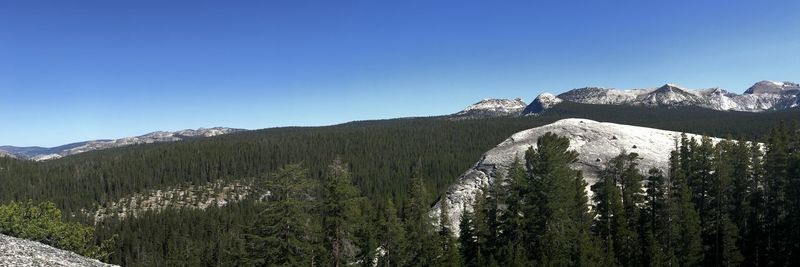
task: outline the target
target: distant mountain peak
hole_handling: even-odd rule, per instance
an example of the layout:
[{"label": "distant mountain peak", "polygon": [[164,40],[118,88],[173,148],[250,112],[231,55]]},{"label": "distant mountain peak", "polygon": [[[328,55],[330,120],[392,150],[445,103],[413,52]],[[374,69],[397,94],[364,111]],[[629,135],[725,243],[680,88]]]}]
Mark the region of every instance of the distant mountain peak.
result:
[{"label": "distant mountain peak", "polygon": [[688,89],[682,87],[676,84],[668,83],[667,83],[656,89],[655,92],[660,92],[679,91],[688,91]]},{"label": "distant mountain peak", "polygon": [[756,83],[745,91],[745,94],[778,94],[786,92],[796,91],[800,91],[800,86],[798,83],[790,82],[780,82],[765,80]]},{"label": "distant mountain peak", "polygon": [[463,110],[450,116],[457,118],[468,118],[491,117],[514,116],[519,115],[526,106],[526,104],[521,98],[511,99],[505,99],[487,98],[468,106]]},{"label": "distant mountain peak", "polygon": [[540,94],[524,109],[523,114],[537,114],[563,101],[554,95],[546,92]]}]

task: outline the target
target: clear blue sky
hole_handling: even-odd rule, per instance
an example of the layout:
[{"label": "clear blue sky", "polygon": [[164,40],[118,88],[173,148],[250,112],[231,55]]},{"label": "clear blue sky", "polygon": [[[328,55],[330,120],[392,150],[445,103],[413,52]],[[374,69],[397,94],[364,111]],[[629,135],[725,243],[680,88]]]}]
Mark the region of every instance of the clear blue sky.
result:
[{"label": "clear blue sky", "polygon": [[591,85],[622,88],[654,87],[671,81],[692,88],[717,86],[738,93],[760,79],[800,81],[800,1],[373,1],[105,1],[0,1],[0,144],[52,146],[81,140],[139,135],[150,131],[219,126],[250,128],[296,125],[326,125],[355,120],[448,114],[486,97],[507,98],[522,97],[529,101],[542,92],[558,93],[573,88]]}]

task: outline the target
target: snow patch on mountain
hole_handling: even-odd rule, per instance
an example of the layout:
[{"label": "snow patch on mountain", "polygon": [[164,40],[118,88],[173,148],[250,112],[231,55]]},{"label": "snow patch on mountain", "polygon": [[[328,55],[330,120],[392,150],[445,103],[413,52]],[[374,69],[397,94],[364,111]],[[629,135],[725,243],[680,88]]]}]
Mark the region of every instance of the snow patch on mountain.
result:
[{"label": "snow patch on mountain", "polygon": [[[558,95],[557,98],[566,101],[588,104],[655,106],[675,107],[680,106],[692,106],[727,111],[734,111],[757,112],[769,110],[777,110],[796,107],[800,104],[800,84],[789,82],[760,81],[747,89],[744,94],[739,95],[717,88],[692,90],[673,84],[666,84],[658,88],[622,90],[596,87],[589,87],[574,89]],[[543,109],[535,101],[525,108],[524,114],[541,113]]]},{"label": "snow patch on mountain", "polygon": [[[560,120],[551,124],[519,132],[515,134],[484,154],[474,166],[461,175],[431,211],[431,217],[439,217],[442,200],[446,201],[449,207],[448,214],[457,234],[461,214],[464,208],[470,209],[478,191],[492,183],[499,174],[504,174],[516,158],[523,160],[525,151],[531,147],[535,148],[537,139],[548,131],[570,139],[570,149],[579,153],[578,161],[570,167],[582,171],[586,181],[590,186],[597,181],[598,174],[609,160],[623,152],[633,152],[639,155],[640,170],[645,171],[654,167],[667,171],[669,154],[676,146],[681,134],[678,132],[581,119],[574,118]],[[699,135],[687,134],[687,137],[699,139]],[[717,143],[721,139],[713,138],[713,142]],[[587,193],[591,192],[587,186]]]}]

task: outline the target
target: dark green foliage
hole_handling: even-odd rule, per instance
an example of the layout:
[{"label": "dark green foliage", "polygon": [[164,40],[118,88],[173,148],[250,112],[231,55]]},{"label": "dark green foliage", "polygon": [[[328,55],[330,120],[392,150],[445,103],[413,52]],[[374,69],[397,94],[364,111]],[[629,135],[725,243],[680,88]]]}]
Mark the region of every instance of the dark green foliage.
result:
[{"label": "dark green foliage", "polygon": [[31,201],[23,202],[12,202],[5,204],[0,204],[0,234],[41,242],[59,248],[75,252],[90,257],[102,260],[107,260],[111,253],[116,242],[117,236],[111,236],[97,245],[95,241],[95,230],[91,227],[63,221],[61,211],[51,202],[35,203]]},{"label": "dark green foliage", "polygon": [[514,266],[526,266],[528,262],[523,242],[525,235],[522,212],[523,206],[522,198],[525,194],[528,177],[524,166],[520,159],[516,158],[505,175],[501,174],[493,184],[498,200],[498,206],[503,205],[506,209],[498,209],[497,222],[497,236],[498,251],[495,257],[501,261],[501,265]]},{"label": "dark green foliage", "polygon": [[[463,210],[460,220],[459,226],[460,230],[459,238],[460,252],[464,266],[479,266],[482,259],[480,251],[480,246],[477,235],[476,230],[477,219],[475,213],[472,209],[465,207]],[[480,193],[476,196],[476,200],[482,197]]]},{"label": "dark green foliage", "polygon": [[645,185],[646,189],[646,200],[642,210],[641,227],[641,231],[644,235],[643,264],[650,266],[667,266],[676,259],[671,242],[671,230],[673,226],[670,214],[672,204],[669,193],[669,187],[667,178],[660,169],[654,168],[649,170]]},{"label": "dark green foliage", "polygon": [[248,265],[263,266],[308,266],[319,263],[321,254],[319,220],[312,216],[318,196],[314,194],[318,185],[306,175],[307,170],[298,165],[288,165],[264,180],[263,188],[266,199],[263,203],[263,210],[259,211],[254,223],[245,234],[246,248],[248,255]]},{"label": "dark green foliage", "polygon": [[734,172],[733,159],[735,143],[731,141],[723,140],[716,145],[714,156],[714,171],[709,183],[708,198],[708,207],[705,233],[707,247],[706,256],[706,264],[717,265],[731,266],[740,264],[743,259],[738,247],[739,239],[739,231],[731,219],[730,213],[734,207],[732,197],[734,189],[732,185],[732,176]]},{"label": "dark green foliage", "polygon": [[417,169],[412,176],[407,199],[403,209],[403,220],[406,230],[407,248],[404,252],[408,253],[404,262],[412,266],[428,266],[434,264],[440,252],[436,243],[437,240],[433,223],[427,214],[430,208],[425,199],[427,199],[422,177],[420,173]]},{"label": "dark green foliage", "polygon": [[449,208],[446,200],[441,202],[439,221],[438,224],[438,233],[439,243],[441,254],[436,265],[441,266],[452,267],[461,266],[461,256],[458,247],[457,241],[451,228],[451,221],[448,214]]},{"label": "dark green foliage", "polygon": [[583,254],[587,248],[581,247],[584,243],[574,241],[581,240],[589,231],[589,225],[584,221],[588,208],[584,188],[583,178],[580,172],[569,168],[569,164],[573,163],[577,158],[577,153],[569,149],[569,140],[551,133],[547,133],[537,140],[537,148],[528,150],[526,154],[526,162],[529,174],[527,188],[522,198],[524,205],[522,211],[524,215],[523,226],[529,232],[528,237],[534,239],[526,241],[532,245],[528,253],[538,260],[538,264],[561,266],[577,266],[583,258]]},{"label": "dark green foliage", "polygon": [[380,219],[380,229],[378,237],[380,245],[385,251],[385,255],[378,258],[379,266],[402,266],[406,264],[405,260],[408,254],[407,249],[408,247],[404,228],[402,222],[398,216],[398,212],[391,200],[390,200],[385,203],[382,215]]},{"label": "dark green foliage", "polygon": [[644,201],[641,188],[642,176],[638,173],[637,162],[638,155],[634,153],[627,154],[623,153],[609,161],[605,169],[600,173],[599,180],[592,188],[598,216],[594,228],[599,237],[603,241],[606,257],[614,257],[616,263],[625,266],[636,266],[641,265],[641,248],[639,244],[639,237],[637,231],[639,223],[639,207]]},{"label": "dark green foliage", "polygon": [[358,208],[357,203],[359,194],[357,189],[352,184],[351,175],[347,167],[337,158],[330,167],[329,172],[324,179],[323,184],[322,209],[322,224],[325,234],[325,240],[331,253],[330,258],[332,266],[340,266],[355,261],[356,253],[347,247],[353,247],[351,243],[354,237],[354,227],[357,222],[356,217]]},{"label": "dark green foliage", "polygon": [[[669,230],[670,240],[670,247],[676,256],[675,261],[681,266],[699,266],[703,258],[703,251],[701,233],[701,225],[699,216],[692,201],[692,194],[690,185],[687,180],[685,171],[690,153],[687,145],[680,145],[680,150],[672,151],[670,159],[670,214],[672,226]],[[686,139],[684,135],[681,143],[686,144]]]},{"label": "dark green foliage", "polygon": [[249,200],[227,205],[221,208],[210,207],[205,210],[193,209],[166,209],[159,212],[147,211],[135,218],[127,218],[121,221],[115,217],[107,220],[97,227],[97,234],[101,239],[118,233],[120,242],[116,248],[117,252],[111,255],[109,261],[124,266],[248,266],[248,251],[245,232],[250,232],[249,226],[254,224],[263,208],[262,204]]}]

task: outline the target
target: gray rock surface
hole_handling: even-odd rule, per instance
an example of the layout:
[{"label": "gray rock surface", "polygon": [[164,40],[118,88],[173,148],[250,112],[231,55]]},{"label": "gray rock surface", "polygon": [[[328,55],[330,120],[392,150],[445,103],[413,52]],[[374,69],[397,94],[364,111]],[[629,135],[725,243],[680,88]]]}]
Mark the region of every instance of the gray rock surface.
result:
[{"label": "gray rock surface", "polygon": [[[470,209],[478,191],[490,184],[498,174],[504,173],[517,157],[524,161],[524,152],[531,147],[535,148],[537,139],[548,131],[570,139],[570,149],[579,153],[578,161],[570,167],[583,171],[585,181],[592,186],[597,180],[598,174],[609,160],[624,151],[637,153],[639,157],[640,170],[645,171],[653,167],[666,170],[668,166],[669,154],[675,147],[682,133],[663,130],[573,118],[560,120],[551,124],[515,133],[509,138],[484,154],[475,165],[460,176],[455,183],[451,185],[445,195],[430,212],[431,217],[438,218],[442,201],[447,201],[449,209],[448,215],[457,234],[461,214],[464,208]],[[701,136],[687,133],[687,137],[693,137],[699,140]],[[721,139],[711,138],[716,143]],[[587,186],[587,194],[592,193]]]},{"label": "gray rock surface", "polygon": [[0,234],[0,266],[82,266],[117,266],[115,265],[106,264],[96,260],[84,257],[75,253],[59,249],[37,242],[21,239]]}]

